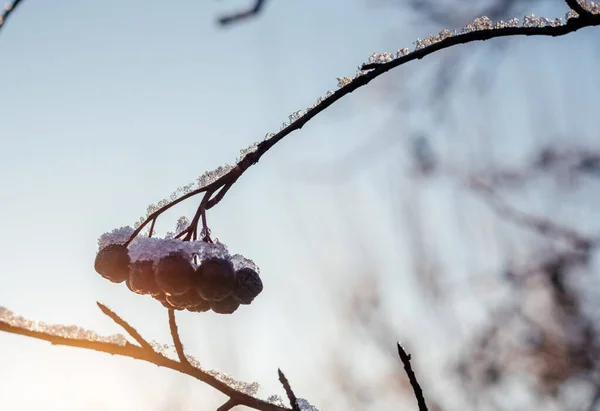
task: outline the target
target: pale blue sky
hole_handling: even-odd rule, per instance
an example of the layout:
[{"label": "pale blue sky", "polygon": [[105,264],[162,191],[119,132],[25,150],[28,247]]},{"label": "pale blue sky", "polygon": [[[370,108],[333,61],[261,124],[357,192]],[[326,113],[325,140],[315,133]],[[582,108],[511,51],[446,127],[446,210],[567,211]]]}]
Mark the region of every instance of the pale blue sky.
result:
[{"label": "pale blue sky", "polygon": [[[0,182],[2,187],[0,245],[0,305],[44,322],[75,323],[106,334],[119,331],[95,306],[96,299],[106,303],[152,338],[169,343],[164,308],[103,280],[92,270],[97,237],[113,228],[133,224],[151,202],[158,201],[205,171],[234,160],[239,150],[277,129],[292,111],[305,108],[337,83],[334,78],[354,74],[357,66],[375,51],[394,51],[442,28],[418,23],[402,8],[369,5],[369,1],[270,1],[259,19],[223,30],[213,22],[218,15],[245,6],[247,2],[82,1],[68,3],[25,0],[0,33]],[[380,268],[389,278],[388,297],[406,309],[396,320],[420,328],[423,337],[437,335],[410,314],[415,308],[404,235],[389,224],[390,203],[397,186],[405,200],[417,191],[443,254],[439,257],[460,275],[469,267],[493,269],[504,256],[500,253],[491,262],[456,249],[458,230],[447,222],[457,211],[447,205],[454,192],[442,184],[422,191],[405,178],[381,180],[405,169],[404,141],[413,131],[428,130],[451,162],[483,166],[490,160],[510,163],[522,159],[537,142],[558,137],[584,141],[594,138],[599,93],[597,33],[589,29],[562,39],[513,39],[508,56],[499,61],[493,87],[485,97],[476,96],[465,75],[449,101],[450,120],[440,129],[429,110],[397,111],[396,102],[402,98],[412,106],[428,89],[429,68],[443,61],[436,56],[399,69],[344,99],[274,148],[240,180],[208,218],[214,233],[233,250],[254,259],[262,270],[266,290],[254,304],[228,316],[183,314],[180,321],[187,347],[207,365],[265,385],[265,394],[278,391],[277,366],[285,370],[301,396],[325,399],[328,391],[317,380],[339,332],[329,300],[358,256],[349,248],[364,241],[380,259]],[[12,410],[105,410],[160,409],[166,390],[176,390],[186,411],[214,401],[210,389],[165,370],[132,361],[51,346],[20,337],[0,334],[0,395]],[[328,172],[346,173],[349,166],[327,167],[379,134],[399,139],[344,184],[316,184],[302,177],[316,173],[326,182]],[[485,65],[487,42],[462,47],[466,72]],[[190,201],[165,216],[158,228],[170,230],[178,216],[192,213],[197,203]],[[538,4],[535,15],[563,16],[565,5],[557,1],[553,8]],[[563,217],[579,224],[585,221],[568,213]],[[432,349],[430,363],[442,354]],[[536,207],[547,210],[544,198]]]}]

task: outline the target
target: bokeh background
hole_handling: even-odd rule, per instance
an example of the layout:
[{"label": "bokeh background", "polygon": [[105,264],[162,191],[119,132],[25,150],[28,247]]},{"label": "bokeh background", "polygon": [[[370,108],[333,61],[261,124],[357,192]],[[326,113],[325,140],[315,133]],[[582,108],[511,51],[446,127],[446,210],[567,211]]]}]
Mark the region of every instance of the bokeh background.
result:
[{"label": "bokeh background", "polygon": [[[208,217],[213,234],[235,251],[253,259],[260,266],[265,289],[256,301],[231,315],[181,313],[178,317],[185,348],[203,364],[243,380],[261,382],[261,395],[284,394],[277,379],[277,368],[283,369],[297,394],[324,410],[390,410],[415,408],[414,398],[395,350],[398,340],[413,354],[413,364],[432,409],[594,409],[600,391],[595,361],[598,283],[595,248],[540,228],[540,221],[566,226],[591,239],[600,229],[598,201],[598,135],[600,36],[594,27],[559,38],[508,38],[459,46],[400,67],[346,97],[277,145],[241,178]],[[445,28],[462,28],[480,14],[504,20],[525,15],[563,17],[568,7],[559,0],[416,1],[396,0],[268,2],[256,18],[221,28],[217,17],[249,6],[248,1],[191,2],[115,1],[44,2],[25,0],[0,32],[0,216],[0,304],[23,316],[51,323],[76,324],[107,335],[121,331],[99,311],[94,301],[102,301],[138,328],[145,337],[170,343],[166,311],[160,304],[104,280],[92,270],[99,234],[136,222],[148,206],[207,171],[235,160],[239,150],[277,130],[292,112],[309,106],[375,52],[394,52]],[[49,344],[14,335],[0,334],[0,401],[6,410],[213,410],[226,399],[202,383],[146,363]],[[178,216],[192,216],[199,198],[185,202],[159,219],[159,234],[173,229]]]}]

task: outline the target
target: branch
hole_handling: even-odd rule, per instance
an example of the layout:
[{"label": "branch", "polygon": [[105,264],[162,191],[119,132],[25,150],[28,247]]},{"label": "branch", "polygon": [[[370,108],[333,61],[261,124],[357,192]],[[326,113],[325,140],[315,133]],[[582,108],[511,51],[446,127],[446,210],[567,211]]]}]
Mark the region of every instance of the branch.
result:
[{"label": "branch", "polygon": [[265,0],[255,0],[255,3],[253,7],[247,10],[243,11],[220,17],[218,22],[223,26],[253,17],[257,16],[260,12],[263,6],[264,6]]},{"label": "branch", "polygon": [[8,18],[17,7],[21,1],[22,0],[15,0],[11,3],[9,3],[4,7],[4,11],[0,16],[0,30],[3,28]]},{"label": "branch", "polygon": [[286,392],[286,394],[290,402],[293,411],[301,411],[296,397],[289,383],[289,382],[281,370],[282,369],[278,369],[279,379],[283,386]]},{"label": "branch", "polygon": [[401,360],[404,365],[405,370],[410,382],[417,400],[419,411],[428,411],[427,405],[426,405],[422,390],[417,380],[411,365],[410,363],[411,357],[403,348],[398,341],[397,346],[399,355]]},{"label": "branch", "polygon": [[179,335],[175,317],[175,313],[173,309],[168,309],[169,321],[170,330],[173,340],[179,359],[181,363],[186,365],[191,366],[185,355],[182,342]]},{"label": "branch", "polygon": [[155,365],[173,370],[192,377],[207,384],[228,396],[238,404],[261,411],[292,411],[291,409],[279,406],[252,396],[236,389],[202,369],[172,360],[155,351],[150,351],[145,348],[125,342],[123,345],[106,341],[67,337],[54,335],[49,333],[16,325],[0,320],[0,331],[50,342],[50,344],[74,347],[122,356],[147,362]]},{"label": "branch", "polygon": [[588,238],[569,227],[563,226],[551,220],[522,212],[513,208],[499,198],[496,194],[492,187],[479,179],[472,177],[469,182],[470,187],[475,191],[481,193],[484,198],[498,214],[518,224],[529,227],[536,231],[541,235],[562,238],[571,243],[575,248],[585,250],[590,248],[598,240]]},{"label": "branch", "polygon": [[578,1],[579,0],[565,0],[565,1],[569,8],[578,13],[581,19],[582,18],[588,18],[594,16],[594,14],[588,10],[583,7]]},{"label": "branch", "polygon": [[228,411],[239,404],[234,400],[230,398],[229,400],[218,408],[217,411]]},{"label": "branch", "polygon": [[106,306],[99,302],[97,302],[98,307],[100,308],[102,312],[110,318],[116,323],[124,329],[133,339],[139,343],[141,347],[152,352],[155,352],[151,345],[129,324]]},{"label": "branch", "polygon": [[361,69],[365,72],[346,83],[335,92],[328,92],[326,97],[321,99],[319,103],[309,109],[280,131],[256,145],[256,150],[248,154],[231,169],[211,183],[190,192],[152,213],[146,219],[135,231],[130,240],[139,234],[144,226],[168,209],[182,201],[204,191],[211,197],[218,190],[223,188],[207,205],[207,209],[215,206],[222,200],[229,189],[247,169],[258,162],[262,156],[281,140],[294,131],[300,129],[314,117],[345,96],[366,85],[376,78],[390,70],[414,60],[421,59],[437,51],[457,45],[500,37],[517,36],[562,36],[576,31],[584,27],[600,26],[600,14],[594,14],[588,18],[573,18],[568,20],[567,24],[539,27],[508,27],[474,30],[450,36],[446,38],[385,63],[364,64]]}]

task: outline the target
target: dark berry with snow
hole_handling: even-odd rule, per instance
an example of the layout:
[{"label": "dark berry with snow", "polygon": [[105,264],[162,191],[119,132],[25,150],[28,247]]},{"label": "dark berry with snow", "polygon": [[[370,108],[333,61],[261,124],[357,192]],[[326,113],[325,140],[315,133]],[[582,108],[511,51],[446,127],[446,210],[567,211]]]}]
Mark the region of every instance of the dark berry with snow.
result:
[{"label": "dark berry with snow", "polygon": [[196,271],[195,284],[199,294],[204,299],[210,302],[223,300],[232,294],[236,284],[235,272],[232,264],[230,260],[219,258],[212,258],[203,261]]},{"label": "dark berry with snow", "polygon": [[126,280],[129,276],[129,269],[130,259],[127,248],[120,244],[110,244],[103,248],[97,253],[94,265],[96,271],[105,278],[114,283],[120,283]]},{"label": "dark berry with snow", "polygon": [[190,260],[180,255],[175,254],[162,258],[157,265],[155,271],[155,280],[161,290],[167,295],[178,295],[185,294],[192,286],[192,282],[195,272]]},{"label": "dark berry with snow", "polygon": [[240,304],[233,296],[231,296],[219,301],[214,301],[210,302],[210,307],[215,313],[222,314],[231,314],[239,308]]},{"label": "dark berry with snow", "polygon": [[249,304],[263,291],[263,283],[258,273],[250,268],[242,268],[236,271],[236,286],[233,295],[241,304]]},{"label": "dark berry with snow", "polygon": [[155,275],[152,261],[138,261],[130,264],[130,270],[129,277],[127,281],[128,288],[132,291],[139,294],[144,294],[157,295],[161,293],[161,290],[155,280]]}]

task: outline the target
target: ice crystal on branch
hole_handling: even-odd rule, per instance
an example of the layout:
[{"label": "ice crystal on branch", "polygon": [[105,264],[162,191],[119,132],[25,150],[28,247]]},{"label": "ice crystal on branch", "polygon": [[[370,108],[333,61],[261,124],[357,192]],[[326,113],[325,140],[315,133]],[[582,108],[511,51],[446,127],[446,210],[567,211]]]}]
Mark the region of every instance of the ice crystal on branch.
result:
[{"label": "ice crystal on branch", "polygon": [[126,345],[127,340],[122,334],[116,334],[108,336],[102,336],[92,331],[73,325],[69,326],[63,325],[51,325],[36,321],[29,320],[16,314],[4,307],[0,306],[0,321],[4,322],[12,326],[35,332],[39,332],[52,336],[96,342],[103,342],[110,343],[122,346]]},{"label": "ice crystal on branch", "polygon": [[253,270],[257,273],[261,273],[259,268],[252,260],[245,257],[239,254],[236,254],[231,257],[231,260],[233,264],[236,271],[243,268],[249,268]]},{"label": "ice crystal on branch", "polygon": [[223,165],[225,166],[220,166],[214,170],[208,171],[199,176],[197,180],[198,184],[198,188],[204,187],[212,183],[220,178],[232,170],[235,166],[228,164]]}]

